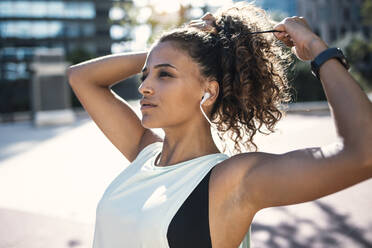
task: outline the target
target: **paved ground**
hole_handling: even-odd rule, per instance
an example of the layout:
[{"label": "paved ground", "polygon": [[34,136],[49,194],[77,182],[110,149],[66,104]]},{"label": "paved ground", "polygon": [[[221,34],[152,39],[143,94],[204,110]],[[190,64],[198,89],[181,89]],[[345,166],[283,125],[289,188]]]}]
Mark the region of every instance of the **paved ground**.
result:
[{"label": "paved ground", "polygon": [[[90,118],[82,116],[73,124],[68,126],[35,128],[28,122],[0,125],[0,248],[67,247],[91,247],[93,237],[96,205],[109,183],[127,166],[128,162],[105,137]],[[284,207],[261,210],[255,217],[252,227],[252,239],[253,247],[349,247],[372,247],[372,180],[368,180],[338,193],[323,198],[313,202]],[[278,153],[298,148],[327,144],[337,141],[334,127],[328,112],[310,112],[299,114],[289,114],[278,126],[278,132],[269,136],[259,136],[257,142],[262,151]]]}]

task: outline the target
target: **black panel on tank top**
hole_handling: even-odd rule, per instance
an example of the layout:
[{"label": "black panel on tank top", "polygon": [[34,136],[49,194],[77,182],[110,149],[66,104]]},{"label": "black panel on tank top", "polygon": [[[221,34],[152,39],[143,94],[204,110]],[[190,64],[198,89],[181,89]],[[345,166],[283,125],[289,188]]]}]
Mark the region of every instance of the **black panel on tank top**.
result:
[{"label": "black panel on tank top", "polygon": [[192,192],[178,210],[177,212],[170,222],[167,233],[167,237],[170,248],[212,248],[211,242],[209,224],[209,180],[212,168]]}]

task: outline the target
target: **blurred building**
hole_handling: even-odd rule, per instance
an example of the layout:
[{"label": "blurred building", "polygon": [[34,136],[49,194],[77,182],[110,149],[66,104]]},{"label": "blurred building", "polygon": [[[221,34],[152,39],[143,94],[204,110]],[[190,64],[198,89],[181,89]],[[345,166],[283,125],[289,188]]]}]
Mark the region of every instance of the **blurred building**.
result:
[{"label": "blurred building", "polygon": [[[62,49],[65,59],[73,63],[77,63],[90,58],[111,54],[112,46],[115,42],[127,40],[127,36],[123,37],[112,37],[112,28],[116,22],[110,18],[113,7],[118,3],[131,3],[133,0],[0,0],[0,121],[12,121],[16,120],[14,113],[24,113],[27,118],[31,109],[31,84],[33,73],[31,65],[35,52],[41,48]],[[82,106],[73,93],[72,100],[74,106]]]},{"label": "blurred building", "polygon": [[361,8],[364,0],[314,0],[310,1],[306,0],[298,0],[298,15],[306,18],[314,31],[324,39],[327,43],[331,43],[342,37],[347,33],[352,32],[362,32],[366,37],[370,37],[371,33],[371,28],[362,24]]},{"label": "blurred building", "polygon": [[256,4],[264,9],[268,11],[277,12],[281,12],[286,15],[289,16],[293,16],[297,15],[297,0],[280,0],[282,1],[274,0],[256,0],[255,3]]},{"label": "blurred building", "polygon": [[39,48],[63,48],[66,55],[78,48],[82,48],[91,54],[98,55],[104,55],[111,52],[110,24],[108,20],[109,15],[109,11],[112,6],[112,0],[40,0],[36,1],[32,0],[1,0],[0,5],[0,82],[4,80],[15,80],[18,78],[29,78],[30,74],[28,64],[32,58],[34,49]]}]

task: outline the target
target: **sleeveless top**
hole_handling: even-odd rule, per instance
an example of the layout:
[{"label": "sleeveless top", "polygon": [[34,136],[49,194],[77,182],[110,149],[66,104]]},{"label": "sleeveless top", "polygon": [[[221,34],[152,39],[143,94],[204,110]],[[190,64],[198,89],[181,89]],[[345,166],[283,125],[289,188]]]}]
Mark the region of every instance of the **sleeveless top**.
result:
[{"label": "sleeveless top", "polygon": [[[96,213],[96,220],[93,244],[93,248],[182,248],[186,247],[201,248],[211,248],[208,212],[208,184],[211,171],[215,165],[228,158],[227,154],[219,153],[206,155],[165,167],[155,166],[155,160],[162,149],[162,142],[156,142],[147,146],[137,155],[136,159],[115,178],[105,191],[97,206]],[[250,248],[250,228],[238,248]]]}]

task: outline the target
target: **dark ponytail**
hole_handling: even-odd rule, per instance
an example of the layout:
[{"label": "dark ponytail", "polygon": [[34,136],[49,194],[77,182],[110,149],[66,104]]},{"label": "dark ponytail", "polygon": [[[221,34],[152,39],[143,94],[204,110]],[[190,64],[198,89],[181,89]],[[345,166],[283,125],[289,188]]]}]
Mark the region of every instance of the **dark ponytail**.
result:
[{"label": "dark ponytail", "polygon": [[[229,8],[221,9],[215,16],[215,31],[211,32],[202,31],[188,27],[183,27],[164,34],[160,38],[158,42],[173,41],[177,47],[187,52],[200,67],[201,73],[204,77],[216,80],[219,84],[219,95],[211,111],[211,121],[217,125],[219,137],[223,140],[227,137],[234,141],[234,149],[238,152],[245,150],[257,150],[257,146],[252,140],[257,131],[267,134],[274,132],[275,124],[282,118],[282,113],[279,107],[283,103],[288,102],[290,98],[288,92],[289,88],[286,73],[290,56],[288,51],[284,50],[281,43],[275,40],[273,34],[248,34],[252,32],[273,29],[273,23],[263,10],[251,4],[238,3]],[[263,126],[267,129],[267,133],[262,130]]]}]

